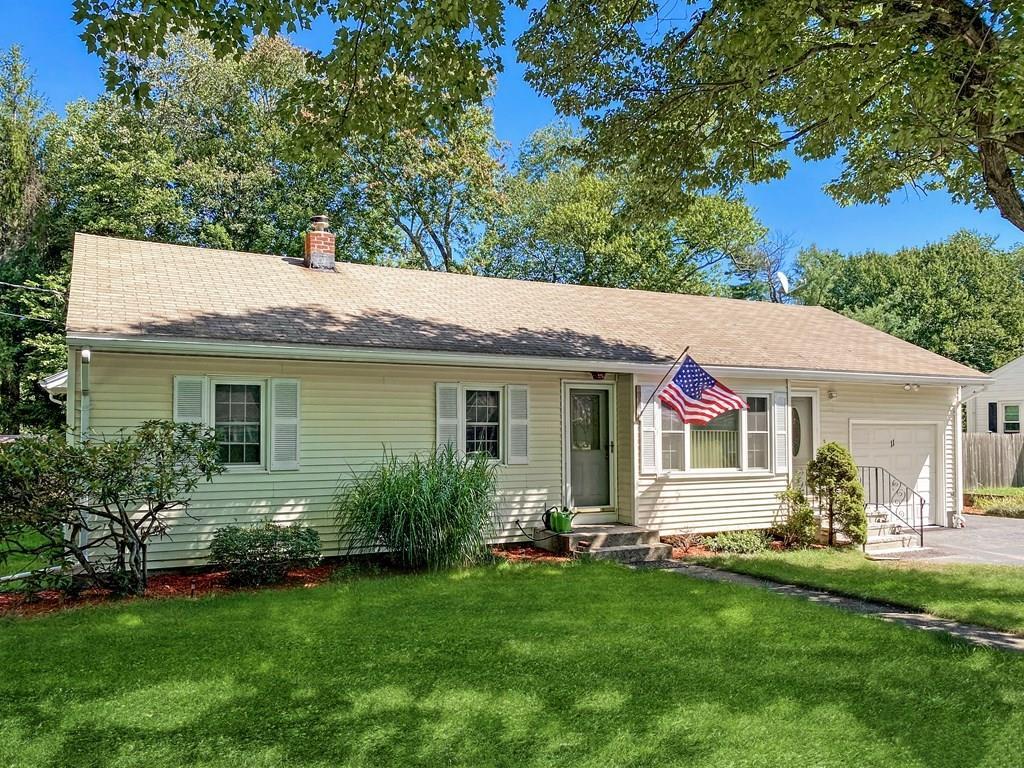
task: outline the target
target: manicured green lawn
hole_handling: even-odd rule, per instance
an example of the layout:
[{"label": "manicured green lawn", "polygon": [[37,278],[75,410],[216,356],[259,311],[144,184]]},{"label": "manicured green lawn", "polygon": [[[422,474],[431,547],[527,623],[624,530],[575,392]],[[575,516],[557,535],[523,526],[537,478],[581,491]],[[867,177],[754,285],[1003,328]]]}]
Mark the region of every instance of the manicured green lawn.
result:
[{"label": "manicured green lawn", "polygon": [[918,561],[914,562],[870,561],[857,551],[805,550],[750,556],[725,556],[704,558],[706,564],[773,580],[826,589],[845,594],[928,611],[940,616],[1024,634],[1024,567],[934,564]]},{"label": "manicured green lawn", "polygon": [[966,647],[934,633],[919,632],[750,588],[701,582],[666,572],[637,572],[602,564],[484,568],[466,573],[356,580],[314,588],[185,600],[149,601],[0,623],[0,766],[172,766],[670,766],[811,766],[1018,766],[1024,741],[1024,656]]}]

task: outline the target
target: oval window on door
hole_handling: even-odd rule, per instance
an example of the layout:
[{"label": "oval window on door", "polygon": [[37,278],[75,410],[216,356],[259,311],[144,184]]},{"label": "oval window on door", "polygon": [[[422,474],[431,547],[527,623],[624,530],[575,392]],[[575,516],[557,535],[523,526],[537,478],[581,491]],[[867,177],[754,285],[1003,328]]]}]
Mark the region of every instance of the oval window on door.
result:
[{"label": "oval window on door", "polygon": [[799,455],[801,447],[802,435],[801,420],[799,412],[796,408],[792,408],[791,439],[793,458]]}]

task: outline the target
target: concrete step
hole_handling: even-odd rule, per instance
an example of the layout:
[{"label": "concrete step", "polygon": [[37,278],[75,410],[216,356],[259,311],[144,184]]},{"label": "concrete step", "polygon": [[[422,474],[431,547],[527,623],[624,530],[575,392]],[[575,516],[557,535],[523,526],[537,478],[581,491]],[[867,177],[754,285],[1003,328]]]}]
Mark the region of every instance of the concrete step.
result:
[{"label": "concrete step", "polygon": [[671,554],[672,548],[669,544],[655,543],[634,545],[602,547],[588,550],[585,556],[592,559],[613,561],[623,563],[651,562],[668,559]]},{"label": "concrete step", "polygon": [[610,523],[575,526],[571,533],[561,534],[553,534],[550,530],[535,528],[533,532],[537,544],[543,548],[563,554],[571,554],[613,547],[635,546],[656,544],[660,543],[660,535],[658,531],[641,528],[634,526]]}]

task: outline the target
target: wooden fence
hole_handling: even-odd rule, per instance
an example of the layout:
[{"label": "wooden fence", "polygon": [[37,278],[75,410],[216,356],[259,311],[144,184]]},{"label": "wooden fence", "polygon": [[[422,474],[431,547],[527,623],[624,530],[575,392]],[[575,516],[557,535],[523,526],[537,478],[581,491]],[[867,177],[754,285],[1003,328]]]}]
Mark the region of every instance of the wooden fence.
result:
[{"label": "wooden fence", "polygon": [[964,481],[966,489],[985,487],[1024,486],[1024,434],[966,433],[964,437]]}]

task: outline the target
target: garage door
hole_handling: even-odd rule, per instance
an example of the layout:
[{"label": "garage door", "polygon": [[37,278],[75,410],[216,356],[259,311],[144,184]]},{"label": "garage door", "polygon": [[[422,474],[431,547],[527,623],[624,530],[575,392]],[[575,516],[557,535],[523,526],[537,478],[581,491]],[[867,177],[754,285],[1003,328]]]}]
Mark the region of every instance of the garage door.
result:
[{"label": "garage door", "polygon": [[925,499],[924,524],[931,524],[934,480],[938,475],[936,464],[936,427],[932,425],[906,425],[858,424],[853,426],[852,437],[852,452],[857,465],[881,467],[918,492]]}]

